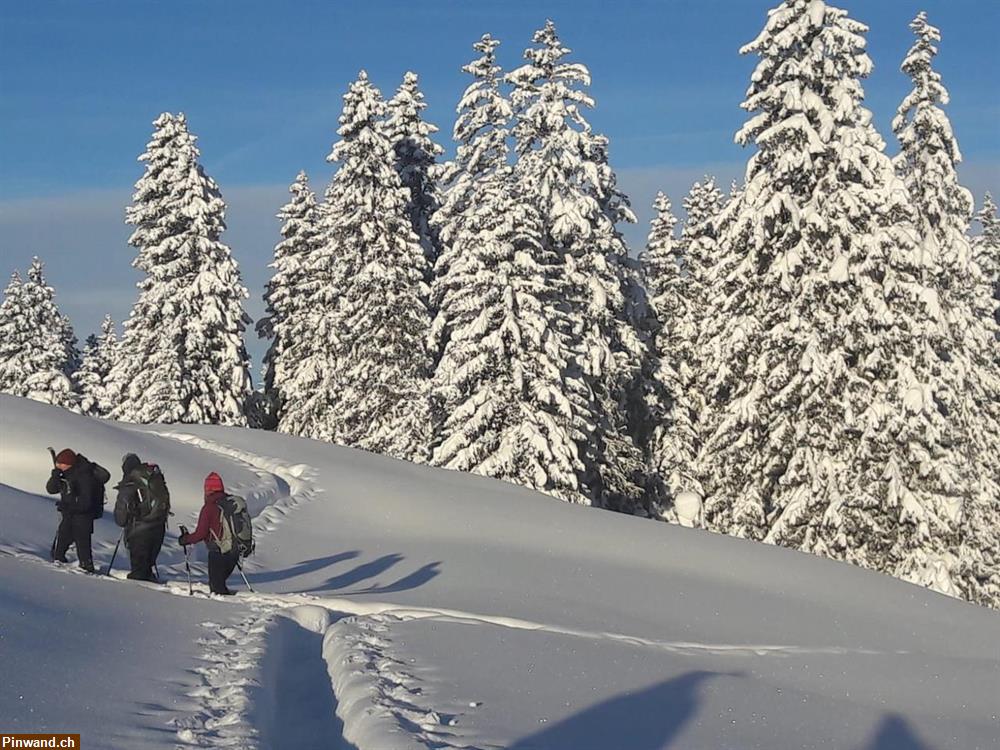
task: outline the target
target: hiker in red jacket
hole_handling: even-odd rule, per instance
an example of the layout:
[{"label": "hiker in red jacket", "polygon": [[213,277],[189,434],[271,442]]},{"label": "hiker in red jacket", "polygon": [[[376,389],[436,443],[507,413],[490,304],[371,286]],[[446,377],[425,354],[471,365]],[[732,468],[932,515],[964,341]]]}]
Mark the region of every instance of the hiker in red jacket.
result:
[{"label": "hiker in red jacket", "polygon": [[208,566],[210,589],[212,593],[223,595],[232,595],[236,593],[227,587],[227,580],[235,568],[238,560],[238,550],[234,547],[224,554],[220,549],[218,542],[223,537],[222,513],[218,503],[226,497],[222,479],[217,473],[213,472],[206,477],[204,485],[204,504],[200,512],[197,528],[189,533],[183,526],[179,542],[183,546],[204,541],[208,550]]}]

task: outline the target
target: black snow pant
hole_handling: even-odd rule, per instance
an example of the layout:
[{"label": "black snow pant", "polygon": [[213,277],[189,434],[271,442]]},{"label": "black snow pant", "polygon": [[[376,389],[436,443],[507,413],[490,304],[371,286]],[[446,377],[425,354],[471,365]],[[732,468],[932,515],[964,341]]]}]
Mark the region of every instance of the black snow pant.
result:
[{"label": "black snow pant", "polygon": [[208,556],[208,570],[211,593],[221,594],[230,593],[227,584],[227,580],[237,565],[238,553],[235,549],[227,553],[223,553],[210,548]]},{"label": "black snow pant", "polygon": [[91,537],[93,532],[93,518],[86,514],[73,514],[63,513],[52,550],[52,558],[59,561],[63,561],[70,546],[75,544],[80,568],[94,572],[92,553]]},{"label": "black snow pant", "polygon": [[166,530],[165,525],[160,524],[150,527],[138,527],[127,536],[131,570],[127,577],[134,580],[153,581],[157,580],[153,573],[153,569],[164,539]]}]

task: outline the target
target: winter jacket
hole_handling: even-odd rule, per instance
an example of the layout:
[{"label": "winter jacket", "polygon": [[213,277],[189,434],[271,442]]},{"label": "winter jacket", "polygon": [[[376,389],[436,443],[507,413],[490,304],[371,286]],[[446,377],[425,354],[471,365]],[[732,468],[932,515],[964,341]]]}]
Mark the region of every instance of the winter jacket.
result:
[{"label": "winter jacket", "polygon": [[[169,514],[169,495],[165,498],[158,498],[156,492],[150,489],[150,477],[156,467],[146,464],[141,464],[125,475],[117,487],[118,493],[114,514],[116,523],[127,529],[127,536],[165,528]],[[165,482],[161,485],[165,490]]]},{"label": "winter jacket", "polygon": [[98,464],[91,462],[82,455],[78,454],[72,466],[64,472],[54,467],[45,487],[49,494],[60,494],[60,499],[57,503],[57,508],[66,515],[86,515],[92,518],[104,501],[104,486],[110,479],[110,473]]},{"label": "winter jacket", "polygon": [[196,529],[180,539],[183,545],[194,544],[204,541],[209,549],[218,551],[217,539],[221,538],[223,531],[221,510],[218,503],[227,496],[224,492],[212,492],[206,494],[203,507],[200,512]]}]

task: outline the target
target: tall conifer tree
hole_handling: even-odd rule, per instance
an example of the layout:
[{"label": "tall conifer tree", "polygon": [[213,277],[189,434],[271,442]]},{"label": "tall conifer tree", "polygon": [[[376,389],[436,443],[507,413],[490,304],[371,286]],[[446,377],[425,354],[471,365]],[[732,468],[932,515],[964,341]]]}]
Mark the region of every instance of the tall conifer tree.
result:
[{"label": "tall conifer tree", "polygon": [[395,153],[395,166],[403,187],[409,190],[409,212],[412,228],[418,237],[427,259],[428,273],[440,253],[440,241],[436,227],[432,220],[441,200],[437,179],[437,157],[443,153],[443,148],[431,139],[438,130],[436,126],[424,120],[422,114],[427,106],[421,91],[417,74],[408,71],[396,93],[387,104],[386,128]]},{"label": "tall conifer tree", "polygon": [[572,501],[584,499],[579,480],[582,469],[568,390],[564,314],[559,309],[562,259],[541,245],[541,221],[529,198],[513,180],[506,164],[506,135],[511,109],[499,90],[499,68],[495,63],[496,41],[486,35],[473,46],[482,56],[463,68],[475,78],[461,98],[454,134],[459,143],[455,162],[447,165],[445,203],[440,218],[445,249],[438,263],[433,298],[438,310],[432,336],[440,355],[431,390],[440,435],[433,457],[434,464],[503,479]]},{"label": "tall conifer tree", "polygon": [[760,55],[744,107],[754,113],[736,138],[759,149],[748,163],[746,186],[723,212],[723,243],[738,260],[729,270],[723,313],[729,320],[712,348],[716,360],[709,367],[727,368],[720,415],[707,446],[717,484],[707,506],[709,523],[721,530],[851,560],[945,590],[952,584],[930,573],[954,545],[960,511],[969,489],[961,483],[961,422],[937,408],[933,395],[946,386],[932,341],[943,323],[932,290],[922,283],[922,257],[916,250],[912,208],[865,110],[861,81],[872,69],[864,48],[866,27],[819,0],[788,0],[770,12],[765,30],[742,51]]},{"label": "tall conifer tree", "polygon": [[337,442],[392,456],[420,461],[427,459],[427,389],[430,364],[426,342],[429,324],[426,256],[413,229],[409,212],[409,194],[395,169],[395,152],[385,126],[386,104],[363,70],[345,95],[338,140],[328,158],[341,164],[327,193],[323,227],[334,265],[332,288],[337,297],[331,310],[327,328],[334,346],[333,369],[319,396],[329,402],[324,431]]},{"label": "tall conifer tree", "polygon": [[145,275],[139,284],[139,297],[125,325],[121,357],[111,376],[119,401],[112,413],[116,418],[136,422],[177,422],[245,425],[244,404],[250,392],[249,359],[242,339],[248,319],[242,305],[248,295],[229,248],[223,242],[225,204],[215,182],[205,174],[198,160],[200,155],[184,115],[163,114],[154,121],[155,132],[140,160],[146,163],[145,174],[136,184],[132,205],[126,211],[126,221],[135,228],[128,242],[138,250],[133,265]]},{"label": "tall conifer tree", "polygon": [[584,385],[573,402],[575,423],[585,436],[580,446],[585,468],[581,484],[587,488],[588,501],[602,507],[634,513],[648,513],[644,457],[634,434],[637,428],[632,417],[641,400],[641,379],[645,343],[639,330],[644,311],[637,264],[629,258],[617,223],[636,220],[608,162],[608,139],[593,132],[582,111],[595,105],[584,89],[591,81],[586,66],[564,60],[570,51],[562,43],[551,20],[533,36],[535,46],[525,51],[526,64],[506,76],[514,88],[512,96],[517,159],[515,179],[534,203],[542,221],[541,245],[544,253],[564,258],[571,326],[566,332],[571,348],[565,359],[572,362]]}]

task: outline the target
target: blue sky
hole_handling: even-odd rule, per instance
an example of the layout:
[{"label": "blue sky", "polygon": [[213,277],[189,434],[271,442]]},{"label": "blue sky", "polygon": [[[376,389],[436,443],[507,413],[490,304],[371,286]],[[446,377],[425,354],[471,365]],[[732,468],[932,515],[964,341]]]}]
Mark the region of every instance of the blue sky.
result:
[{"label": "blue sky", "polygon": [[[220,185],[230,207],[227,236],[251,290],[250,313],[255,316],[278,226],[273,216],[297,170],[305,168],[321,190],[332,172],[324,160],[333,141],[342,92],[361,67],[389,95],[408,68],[418,72],[429,104],[428,118],[440,126],[439,141],[449,149],[454,104],[467,82],[459,67],[472,57],[471,43],[487,30],[502,41],[499,56],[505,68],[517,65],[534,29],[551,16],[575,59],[590,66],[597,105],[590,122],[610,137],[612,161],[643,222],[626,233],[633,242],[641,242],[654,192],[664,188],[678,204],[689,183],[707,170],[728,181],[742,171],[747,154],[731,141],[744,116],[739,106],[754,60],[739,56],[738,48],[757,34],[774,0],[638,0],[613,4],[588,0],[526,2],[333,0],[289,3],[120,0],[66,1],[36,0],[0,4],[0,274],[26,265],[34,253],[46,260],[61,306],[72,317],[82,340],[106,312],[125,318],[135,294],[122,214],[142,166],[135,161],[151,133],[151,121],[162,111],[184,111],[199,140],[205,167]],[[987,0],[855,0],[839,4],[872,27],[868,42],[877,69],[866,85],[869,103],[892,150],[889,120],[909,85],[897,68],[912,38],[906,23],[923,8],[945,34],[937,65],[954,99],[948,110],[965,156],[962,177],[977,194],[988,188],[1000,192],[1000,74],[995,37],[1000,21],[1000,3]]]}]

